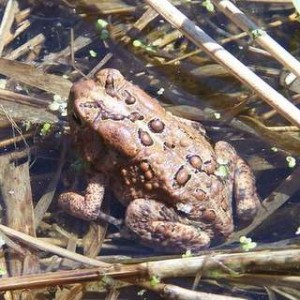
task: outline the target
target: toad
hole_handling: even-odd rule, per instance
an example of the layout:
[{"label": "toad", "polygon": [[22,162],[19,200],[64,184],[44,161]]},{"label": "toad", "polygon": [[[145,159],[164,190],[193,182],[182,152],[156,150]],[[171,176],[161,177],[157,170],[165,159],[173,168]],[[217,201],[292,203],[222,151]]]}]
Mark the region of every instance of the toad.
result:
[{"label": "toad", "polygon": [[209,142],[201,125],[175,116],[168,112],[154,99],[137,86],[127,81],[117,69],[103,69],[96,74],[94,79],[83,79],[75,83],[71,90],[68,108],[72,136],[83,158],[89,165],[89,180],[84,196],[70,191],[59,196],[59,204],[74,216],[87,220],[93,220],[99,217],[104,188],[110,188],[116,197],[126,208],[124,226],[131,236],[145,245],[168,252],[182,253],[188,250],[195,252],[208,248],[212,241],[225,240],[234,230],[233,210],[237,218],[249,222],[255,216],[260,203],[256,192],[254,176],[250,168],[230,144],[224,141],[219,141],[213,146]]}]

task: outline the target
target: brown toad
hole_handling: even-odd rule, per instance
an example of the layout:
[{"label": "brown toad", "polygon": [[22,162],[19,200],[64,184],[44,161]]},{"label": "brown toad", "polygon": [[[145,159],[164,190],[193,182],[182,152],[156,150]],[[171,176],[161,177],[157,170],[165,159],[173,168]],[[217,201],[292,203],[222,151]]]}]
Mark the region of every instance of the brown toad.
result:
[{"label": "brown toad", "polygon": [[[97,73],[94,80],[81,80],[73,85],[68,108],[72,133],[75,141],[85,161],[89,162],[91,177],[84,197],[72,192],[62,194],[59,199],[61,206],[70,213],[82,219],[92,220],[98,218],[104,189],[104,185],[112,189],[118,200],[126,206],[125,225],[128,231],[143,244],[169,252],[183,252],[189,249],[194,252],[207,248],[212,240],[225,239],[234,229],[232,211],[232,198],[234,198],[235,211],[238,218],[249,221],[255,216],[259,203],[255,187],[255,180],[249,167],[237,154],[233,147],[226,142],[220,140],[213,148],[206,138],[204,130],[198,130],[188,121],[174,116],[161,107],[159,103],[136,86],[125,80],[117,69],[104,69]],[[219,166],[227,171],[222,175]]]}]

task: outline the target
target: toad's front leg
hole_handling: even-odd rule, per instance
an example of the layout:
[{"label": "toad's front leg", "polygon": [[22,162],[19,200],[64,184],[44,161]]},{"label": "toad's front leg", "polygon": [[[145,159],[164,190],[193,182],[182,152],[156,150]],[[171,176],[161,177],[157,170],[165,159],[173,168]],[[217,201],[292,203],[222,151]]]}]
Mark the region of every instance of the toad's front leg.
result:
[{"label": "toad's front leg", "polygon": [[125,223],[126,227],[132,232],[133,237],[137,238],[141,243],[152,248],[164,251],[176,253],[183,253],[187,250],[191,250],[193,252],[199,252],[200,250],[208,248],[210,244],[210,236],[201,229],[186,222],[181,218],[173,207],[170,207],[159,201],[147,199],[134,199],[129,205],[126,210]]},{"label": "toad's front leg", "polygon": [[72,215],[81,219],[88,220],[94,220],[98,218],[100,214],[100,210],[104,194],[105,188],[105,179],[103,173],[98,173],[88,178],[88,184],[84,196],[73,192],[67,192],[60,195],[58,200],[61,207],[68,213]]}]

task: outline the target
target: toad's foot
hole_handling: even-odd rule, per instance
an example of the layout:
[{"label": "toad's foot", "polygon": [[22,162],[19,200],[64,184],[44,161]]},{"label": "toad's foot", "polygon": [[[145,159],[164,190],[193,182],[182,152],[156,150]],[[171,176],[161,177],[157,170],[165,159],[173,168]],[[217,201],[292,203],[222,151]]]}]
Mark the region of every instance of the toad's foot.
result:
[{"label": "toad's foot", "polygon": [[252,172],[250,168],[243,159],[238,156],[234,148],[228,143],[223,141],[218,141],[215,146],[216,156],[223,161],[227,162],[229,170],[229,175],[228,181],[231,181],[233,183],[227,185],[233,187],[233,193],[235,201],[237,217],[241,220],[248,221],[254,218],[260,205],[260,201],[256,192],[255,179]]},{"label": "toad's foot", "polygon": [[184,224],[183,221],[175,210],[158,201],[146,199],[134,199],[129,205],[126,210],[125,225],[132,231],[133,235],[145,245],[160,250],[176,253],[183,253],[188,250],[190,250],[195,253],[210,246],[210,238],[208,234],[200,229],[188,224]]}]

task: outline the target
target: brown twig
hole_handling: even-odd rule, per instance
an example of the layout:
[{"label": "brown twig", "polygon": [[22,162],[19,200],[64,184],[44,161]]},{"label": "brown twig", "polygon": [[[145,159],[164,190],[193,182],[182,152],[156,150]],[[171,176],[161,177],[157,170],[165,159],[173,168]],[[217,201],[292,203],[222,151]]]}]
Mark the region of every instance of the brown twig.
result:
[{"label": "brown twig", "polygon": [[39,34],[37,35],[11,52],[5,56],[5,58],[11,60],[15,60],[21,56],[32,50],[37,46],[41,44],[45,41],[45,37],[43,34]]},{"label": "brown twig", "polygon": [[0,148],[3,148],[13,144],[15,144],[21,141],[23,141],[29,138],[33,137],[34,133],[33,132],[29,132],[29,133],[24,134],[12,137],[13,138],[5,139],[0,141]]}]

